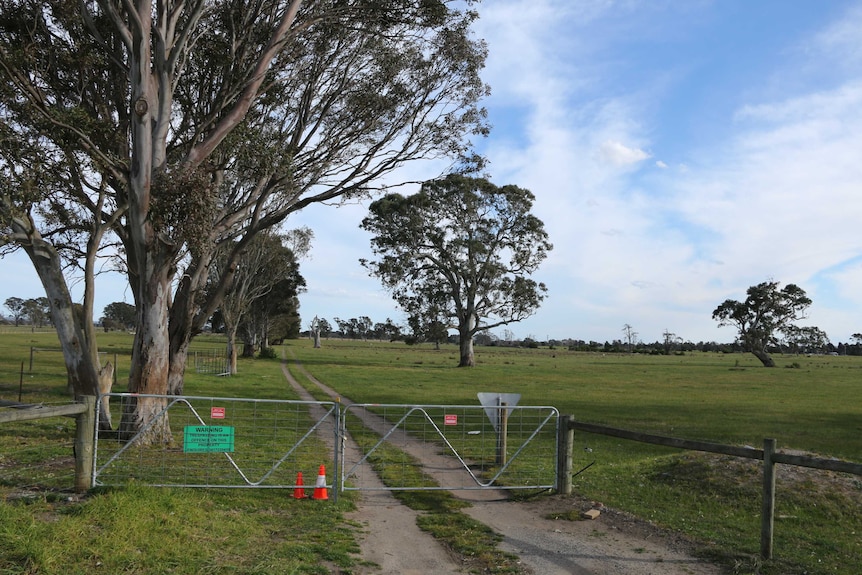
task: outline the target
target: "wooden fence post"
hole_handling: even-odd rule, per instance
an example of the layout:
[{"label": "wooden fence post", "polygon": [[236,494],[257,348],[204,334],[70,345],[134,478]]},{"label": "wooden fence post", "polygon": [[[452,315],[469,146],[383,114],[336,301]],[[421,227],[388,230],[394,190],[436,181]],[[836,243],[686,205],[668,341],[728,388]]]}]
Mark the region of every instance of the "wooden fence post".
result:
[{"label": "wooden fence post", "polygon": [[558,423],[556,490],[558,494],[569,495],[572,493],[573,447],[574,443],[574,429],[570,424],[573,420],[573,415],[560,415]]},{"label": "wooden fence post", "polygon": [[773,457],[776,446],[776,439],[764,439],[763,458],[763,484],[761,530],[761,558],[767,560],[772,558],[773,550],[773,540],[775,497],[776,478]]},{"label": "wooden fence post", "polygon": [[79,493],[85,492],[92,486],[93,470],[93,459],[95,435],[95,419],[96,399],[93,395],[80,398],[86,407],[84,412],[76,416],[75,463],[75,491]]}]

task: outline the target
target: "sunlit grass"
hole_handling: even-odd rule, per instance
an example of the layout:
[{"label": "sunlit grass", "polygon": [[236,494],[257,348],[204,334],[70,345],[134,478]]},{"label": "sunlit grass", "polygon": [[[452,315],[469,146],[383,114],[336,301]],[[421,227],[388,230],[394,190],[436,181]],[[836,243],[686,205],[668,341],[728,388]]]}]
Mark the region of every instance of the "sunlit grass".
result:
[{"label": "sunlit grass", "polygon": [[[767,436],[778,439],[778,447],[862,462],[862,397],[858,392],[862,357],[777,357],[778,369],[762,369],[756,359],[745,355],[693,354],[666,357],[589,354],[547,349],[477,348],[477,368],[458,369],[457,348],[325,340],[320,350],[303,340],[289,343],[287,348],[312,374],[351,400],[366,403],[478,405],[477,392],[520,393],[522,405],[550,405],[583,421],[684,438],[758,447]],[[756,463],[689,453],[578,432],[575,437],[575,472],[591,465],[574,479],[577,493],[679,531],[699,542],[704,554],[721,559],[738,573],[855,575],[862,560],[862,479],[814,471],[809,475],[796,474],[790,466],[779,466],[774,560],[759,566],[760,470]],[[164,552],[155,554],[164,572],[275,573],[274,564],[280,562],[295,573],[316,572],[313,561],[347,562],[351,542],[332,552],[315,544],[327,535],[313,526],[272,557],[252,547],[250,560],[237,558],[243,543],[227,541],[235,532],[221,532],[217,550],[188,552],[190,563],[173,567],[178,559]],[[76,514],[56,513],[57,503],[48,496],[0,504],[0,546],[3,569],[39,564],[46,574],[63,551],[58,540],[68,536],[60,525]],[[25,334],[9,339],[0,335],[0,399],[17,399],[22,361],[25,365],[22,389],[23,401],[56,403],[68,400],[60,353],[35,351],[33,372],[29,371],[29,347],[57,347],[52,334]],[[282,375],[278,360],[241,360],[237,377],[222,378],[188,372],[185,392],[191,395],[296,399]],[[51,449],[52,456],[69,458],[71,419],[38,421],[24,436],[13,427],[0,425],[0,472],[11,460],[5,447],[21,440]],[[251,492],[215,492],[220,500],[244,509],[259,522],[283,521],[292,526],[287,515],[268,516],[274,492],[258,498]],[[129,334],[99,334],[108,359],[117,358],[119,391],[123,390],[131,341]],[[119,549],[112,565],[131,570],[142,569],[125,542],[113,542]],[[187,498],[190,490],[157,490],[161,495],[142,496],[148,507],[161,505],[159,497]],[[97,514],[75,528],[99,531],[112,521]],[[78,552],[76,561],[62,573],[91,572],[92,563]],[[204,518],[189,513],[189,531],[203,530]],[[206,350],[223,344],[217,337],[208,337],[195,344]],[[36,452],[14,452],[11,457],[38,463]],[[135,507],[133,502],[107,498],[108,505]],[[93,499],[118,497],[124,490],[97,494]],[[33,543],[19,546],[22,536],[38,535]],[[54,479],[36,482],[48,486],[72,482]],[[0,495],[8,498],[13,488],[0,485]],[[289,501],[289,509],[316,511]],[[245,529],[260,538],[260,524]],[[201,545],[214,545],[201,533]],[[205,499],[196,501],[202,508],[212,503]],[[106,545],[97,556],[112,553]],[[60,505],[73,510],[82,504]]]},{"label": "sunlit grass", "polygon": [[[331,340],[316,350],[304,341],[291,342],[290,351],[314,376],[352,400],[367,403],[477,404],[476,392],[520,393],[522,405],[551,405],[579,420],[657,434],[722,443],[761,447],[765,437],[777,438],[779,447],[862,462],[862,397],[858,392],[862,357],[777,357],[778,368],[764,369],[753,356],[694,353],[681,356],[590,354],[547,349],[477,348],[477,368],[457,368],[457,351],[452,345],[436,350],[429,346]],[[795,468],[778,466],[778,497],[773,560],[762,565],[759,559],[761,472],[758,462],[713,457],[579,432],[575,435],[575,489],[578,494],[678,531],[699,542],[703,554],[723,562],[735,572],[768,575],[834,573],[854,575],[862,561],[862,479],[815,471],[808,482],[795,480]],[[834,479],[845,488],[837,490],[820,484]]]}]

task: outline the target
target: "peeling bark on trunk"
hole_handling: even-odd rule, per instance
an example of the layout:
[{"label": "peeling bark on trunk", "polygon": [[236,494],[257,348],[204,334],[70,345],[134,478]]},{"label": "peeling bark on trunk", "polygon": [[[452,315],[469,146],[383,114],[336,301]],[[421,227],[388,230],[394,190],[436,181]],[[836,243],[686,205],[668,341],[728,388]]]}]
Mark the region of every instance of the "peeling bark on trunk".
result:
[{"label": "peeling bark on trunk", "polygon": [[473,320],[464,325],[459,326],[459,339],[460,359],[458,367],[475,367],[475,361],[473,343]]},{"label": "peeling bark on trunk", "polygon": [[24,248],[31,260],[45,290],[50,306],[52,318],[62,349],[70,387],[75,397],[90,395],[95,396],[98,392],[98,368],[92,359],[94,355],[90,350],[90,345],[83,331],[76,320],[71,298],[63,275],[59,256],[54,248],[39,237],[33,237],[33,230],[29,230],[32,242]]},{"label": "peeling bark on trunk", "polygon": [[460,358],[459,367],[471,367],[475,366],[475,361],[472,337],[462,337],[460,343]]},{"label": "peeling bark on trunk", "polygon": [[236,335],[236,326],[227,331],[227,357],[229,365],[229,373],[232,375],[237,374],[237,358]]},{"label": "peeling bark on trunk", "polygon": [[[111,362],[107,362],[103,368],[99,372],[98,378],[99,380],[99,395],[104,396],[110,393],[113,384],[114,374],[114,367]],[[100,405],[99,424],[99,429],[105,431],[112,431],[112,423],[108,397],[102,397]]]},{"label": "peeling bark on trunk", "polygon": [[[155,395],[168,395],[170,351],[167,316],[170,284],[167,266],[162,265],[160,272],[155,269],[144,277],[152,278],[142,285],[139,301],[139,321],[134,343],[129,385],[129,391],[136,394]],[[170,444],[172,437],[167,415],[161,417],[156,421],[152,420],[167,404],[165,397],[135,397],[124,407],[120,430],[122,436],[129,440],[136,432],[141,434],[139,440],[146,444]],[[152,264],[152,256],[148,254],[148,263]]]},{"label": "peeling bark on trunk", "polygon": [[169,369],[168,382],[168,395],[183,395],[184,391],[184,377],[185,369],[188,357],[189,346],[187,342],[180,349],[173,352],[171,356]]},{"label": "peeling bark on trunk", "polygon": [[474,312],[473,297],[469,297],[467,306],[459,316],[459,324],[458,328],[459,334],[460,361],[458,367],[474,367],[475,361],[473,343],[473,336],[475,332],[478,321]]}]

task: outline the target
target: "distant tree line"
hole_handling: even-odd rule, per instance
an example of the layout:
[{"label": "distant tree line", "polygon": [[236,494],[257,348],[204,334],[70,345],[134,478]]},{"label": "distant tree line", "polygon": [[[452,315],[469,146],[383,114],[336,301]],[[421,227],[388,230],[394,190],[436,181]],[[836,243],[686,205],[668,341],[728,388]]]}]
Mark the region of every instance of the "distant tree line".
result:
[{"label": "distant tree line", "polygon": [[44,297],[24,299],[16,297],[10,297],[5,300],[4,305],[11,315],[11,321],[16,327],[20,325],[29,325],[35,327],[41,327],[52,326],[50,307],[48,299]]},{"label": "distant tree line", "polygon": [[[649,342],[636,340],[638,334],[634,331],[620,339],[600,341],[568,338],[539,340],[529,336],[518,339],[508,330],[503,330],[503,338],[486,329],[474,335],[474,345],[482,346],[565,349],[571,351],[607,353],[632,353],[654,355],[669,355],[693,352],[742,353],[747,351],[742,342],[691,341],[685,340],[668,331],[662,334],[662,339]],[[316,318],[321,338],[385,341],[402,341],[411,345],[426,343],[459,343],[458,334],[449,334],[443,326],[436,337],[427,337],[434,331],[425,325],[414,330],[409,324],[401,325],[388,318],[382,322],[376,322],[366,315],[347,319],[334,318],[332,323],[324,318]],[[822,333],[815,333],[813,339],[804,331],[766,347],[769,352],[783,354],[822,354],[862,356],[862,333],[852,334],[851,341],[834,344],[820,337]],[[3,302],[10,315],[4,320],[15,325],[50,326],[51,320],[46,298],[25,299],[13,297]],[[99,323],[104,329],[130,329],[134,327],[135,306],[122,302],[113,302],[105,307]],[[301,333],[295,292],[285,298],[290,305],[289,320],[286,325],[279,324],[275,341],[302,336],[311,337],[310,328]],[[223,328],[216,314],[212,326],[214,332],[221,332]]]},{"label": "distant tree line", "polygon": [[[672,355],[693,352],[744,353],[748,351],[740,340],[729,342],[705,341],[692,342],[666,330],[662,335],[662,339],[649,342],[624,338],[601,341],[567,338],[540,340],[530,336],[518,339],[508,330],[503,330],[503,338],[488,330],[484,330],[474,335],[474,344],[478,346],[563,349],[570,351],[606,353],[629,353],[653,355]],[[324,318],[315,318],[315,323],[321,338],[384,341],[402,341],[410,345],[425,343],[459,343],[457,334],[450,334],[444,327],[442,337],[432,338],[423,337],[427,329],[413,330],[409,324],[401,325],[388,318],[383,322],[376,322],[367,316],[347,319],[334,318],[332,322]],[[862,356],[862,332],[852,335],[852,342],[835,344],[817,338],[813,345],[806,339],[784,339],[767,347],[768,352],[782,354],[822,354]],[[309,338],[313,336],[311,325],[299,335]]]}]

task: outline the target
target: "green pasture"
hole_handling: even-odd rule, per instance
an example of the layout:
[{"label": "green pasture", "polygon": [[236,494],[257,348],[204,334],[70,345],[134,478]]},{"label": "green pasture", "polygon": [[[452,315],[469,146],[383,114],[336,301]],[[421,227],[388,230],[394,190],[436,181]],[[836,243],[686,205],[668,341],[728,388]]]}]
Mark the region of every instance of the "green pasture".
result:
[{"label": "green pasture", "polygon": [[[477,368],[457,369],[457,348],[450,346],[437,350],[427,346],[331,340],[314,350],[306,341],[289,342],[286,354],[299,360],[310,373],[351,400],[366,403],[476,404],[476,392],[521,393],[521,405],[551,405],[579,420],[650,433],[728,444],[761,447],[765,438],[776,438],[780,448],[862,462],[862,357],[792,356],[777,357],[778,368],[764,369],[753,356],[696,353],[677,356],[578,353],[562,349],[477,348]],[[575,492],[685,534],[700,544],[703,553],[726,564],[734,573],[790,574],[795,573],[856,573],[862,556],[862,478],[816,471],[800,474],[785,467],[779,468],[775,560],[759,565],[761,472],[758,463],[685,452],[579,432],[575,438]]]},{"label": "green pasture", "polygon": [[477,404],[477,392],[520,393],[522,405],[550,405],[579,420],[664,435],[731,444],[761,446],[764,438],[776,438],[780,448],[792,448],[862,462],[862,357],[806,356],[777,357],[778,368],[764,369],[753,356],[740,354],[696,353],[674,356],[581,353],[558,349],[477,348],[477,369],[457,369],[457,348],[451,345],[438,351],[426,346],[332,340],[315,350],[304,341],[292,342],[286,347],[313,375],[355,402],[377,403]]},{"label": "green pasture", "polygon": [[[313,349],[309,341],[299,340],[286,343],[284,354],[351,401],[366,403],[476,405],[476,392],[520,393],[522,405],[549,405],[582,421],[689,439],[760,447],[764,438],[776,438],[779,448],[862,462],[862,357],[778,356],[778,368],[764,369],[753,356],[692,353],[678,356],[579,353],[561,349],[477,348],[477,367],[457,369],[458,351],[455,346],[407,346],[401,343],[324,340],[322,349]],[[725,565],[730,573],[855,575],[862,560],[862,481],[860,477],[779,466],[774,559],[764,564],[758,562],[761,476],[758,462],[674,450],[602,436],[576,433],[574,489],[578,495],[633,514],[683,534],[695,541],[703,554]],[[50,569],[56,541],[81,530],[78,520],[97,524],[108,521],[96,505],[128,506],[139,492],[143,511],[155,499],[188,498],[184,490],[155,491],[137,487],[131,491],[111,490],[62,509],[46,521],[55,505],[47,497],[25,505],[19,501],[0,505],[0,574],[24,563],[42,566],[40,573],[70,572]],[[21,391],[24,401],[59,402],[67,400],[60,352],[36,351],[32,373],[28,370],[30,347],[57,348],[52,334],[0,334],[0,400],[18,399],[20,366],[26,364]],[[193,395],[293,399],[278,361],[244,360],[238,376],[226,378],[187,372],[186,393]],[[244,566],[220,572],[267,573],[266,565],[282,554],[299,553],[285,537],[276,537],[280,550],[272,553],[216,530],[214,537],[225,546],[203,557],[184,556],[173,572],[209,572],[207,566],[234,563]],[[244,491],[235,495],[217,491],[193,491],[201,506],[213,503],[219,521],[229,522],[232,496],[238,508],[287,526],[320,511],[289,499],[275,505],[272,494]],[[315,534],[303,531],[297,543],[304,551],[293,573],[319,572],[310,558],[336,565],[346,573],[350,570],[351,539],[348,532],[328,559],[314,541]],[[44,420],[23,441],[42,446],[49,457],[69,457],[71,420]],[[116,362],[121,391],[128,371],[129,334],[99,334],[105,357]],[[25,560],[12,552],[22,531],[42,536]],[[203,518],[190,516],[187,529],[202,541],[208,538]],[[71,477],[53,476],[35,482],[46,487],[71,486]],[[222,339],[210,335],[194,343],[203,350],[223,347]],[[0,428],[0,444],[23,440],[15,428]],[[0,481],[0,498],[10,497],[16,486]],[[338,522],[338,511],[351,506],[350,496],[340,499],[333,521]],[[0,448],[0,469],[7,474],[10,459]],[[248,531],[267,527],[252,519]],[[36,458],[32,453],[18,450],[15,457]],[[110,553],[96,545],[93,556]],[[80,540],[82,549],[97,544]],[[301,370],[290,367],[301,381]],[[237,559],[248,551],[252,558]]]}]

